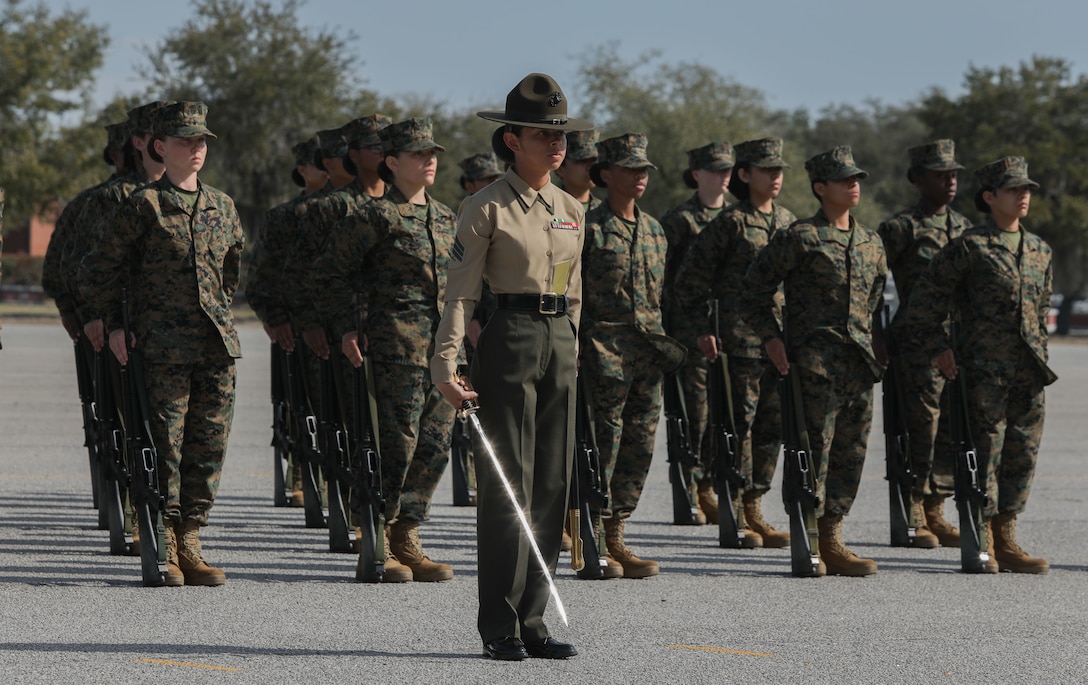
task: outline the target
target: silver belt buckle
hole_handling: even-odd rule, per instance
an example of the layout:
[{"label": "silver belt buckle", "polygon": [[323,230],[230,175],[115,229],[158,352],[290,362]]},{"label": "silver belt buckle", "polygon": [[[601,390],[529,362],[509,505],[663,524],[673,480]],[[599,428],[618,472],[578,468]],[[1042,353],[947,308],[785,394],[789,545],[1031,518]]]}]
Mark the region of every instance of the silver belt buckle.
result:
[{"label": "silver belt buckle", "polygon": [[558,301],[559,295],[554,293],[544,293],[540,295],[538,312],[544,315],[554,315],[558,314]]}]

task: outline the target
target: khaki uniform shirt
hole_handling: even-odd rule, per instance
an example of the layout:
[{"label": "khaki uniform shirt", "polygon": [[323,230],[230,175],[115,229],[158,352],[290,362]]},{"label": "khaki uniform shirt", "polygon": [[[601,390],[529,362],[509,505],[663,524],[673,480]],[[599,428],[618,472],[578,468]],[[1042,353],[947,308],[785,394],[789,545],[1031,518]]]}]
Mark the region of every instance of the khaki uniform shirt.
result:
[{"label": "khaki uniform shirt", "polygon": [[568,315],[577,329],[581,311],[582,289],[580,257],[584,239],[583,229],[584,213],[580,203],[550,182],[537,192],[511,169],[499,180],[473,195],[460,218],[455,243],[451,250],[443,315],[435,336],[435,353],[430,364],[432,380],[436,383],[456,380],[457,358],[468,323],[485,281],[495,294],[525,294],[556,293],[568,296]]}]

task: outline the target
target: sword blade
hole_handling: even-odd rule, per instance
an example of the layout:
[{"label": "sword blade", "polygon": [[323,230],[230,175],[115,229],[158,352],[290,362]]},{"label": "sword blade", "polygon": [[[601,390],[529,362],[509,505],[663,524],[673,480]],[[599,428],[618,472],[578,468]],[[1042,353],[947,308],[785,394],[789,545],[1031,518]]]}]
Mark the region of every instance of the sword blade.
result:
[{"label": "sword blade", "polygon": [[529,522],[505,473],[493,448],[485,434],[479,418],[474,411],[466,411],[467,415],[503,485],[542,572],[548,583],[551,596],[555,601],[557,609],[565,625],[569,625],[565,609],[554,582],[549,568],[543,557],[539,547],[532,532]]}]

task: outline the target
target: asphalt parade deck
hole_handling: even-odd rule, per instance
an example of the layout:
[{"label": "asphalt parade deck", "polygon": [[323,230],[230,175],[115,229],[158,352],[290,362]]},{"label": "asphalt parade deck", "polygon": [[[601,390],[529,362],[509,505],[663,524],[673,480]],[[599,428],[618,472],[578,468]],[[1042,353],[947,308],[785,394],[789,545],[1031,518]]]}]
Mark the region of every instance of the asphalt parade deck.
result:
[{"label": "asphalt parade deck", "polygon": [[[512,682],[607,683],[857,683],[1084,682],[1088,666],[1088,345],[1056,341],[1051,344],[1052,365],[1062,379],[1047,390],[1048,417],[1034,488],[1017,533],[1029,552],[1049,558],[1052,570],[1045,576],[960,574],[958,549],[917,550],[888,547],[887,498],[878,407],[859,498],[843,529],[853,550],[877,560],[881,571],[871,578],[794,579],[789,574],[788,550],[722,550],[717,545],[717,527],[673,527],[662,430],[641,506],[628,526],[627,543],[641,556],[659,561],[662,575],[645,580],[579,581],[564,554],[556,583],[571,619],[568,628],[551,607],[547,616],[552,633],[577,645],[580,655],[566,662],[495,663],[483,658],[476,628],[475,509],[453,507],[449,476],[440,487],[422,537],[430,557],[454,565],[454,580],[437,584],[367,585],[354,583],[355,556],[328,552],[327,530],[305,528],[302,510],[272,507],[268,340],[255,324],[241,327],[245,358],[239,361],[237,409],[221,489],[204,538],[206,556],[229,575],[225,587],[143,588],[137,558],[109,556],[107,532],[96,530],[70,344],[59,325],[15,323],[4,327],[0,366],[0,681],[24,683]],[[766,500],[766,515],[780,529],[788,524],[775,491]]]}]

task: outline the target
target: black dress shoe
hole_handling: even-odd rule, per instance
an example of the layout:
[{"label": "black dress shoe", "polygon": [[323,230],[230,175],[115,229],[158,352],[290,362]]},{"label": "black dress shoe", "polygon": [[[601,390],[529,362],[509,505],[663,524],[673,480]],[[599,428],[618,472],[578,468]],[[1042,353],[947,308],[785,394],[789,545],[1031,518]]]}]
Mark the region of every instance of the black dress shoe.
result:
[{"label": "black dress shoe", "polygon": [[484,654],[489,657],[496,660],[525,660],[529,655],[524,644],[521,639],[510,636],[484,643]]},{"label": "black dress shoe", "polygon": [[525,643],[525,650],[529,656],[537,658],[560,659],[572,657],[578,654],[576,648],[572,644],[559,641],[551,636],[540,640]]}]

